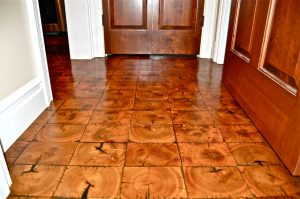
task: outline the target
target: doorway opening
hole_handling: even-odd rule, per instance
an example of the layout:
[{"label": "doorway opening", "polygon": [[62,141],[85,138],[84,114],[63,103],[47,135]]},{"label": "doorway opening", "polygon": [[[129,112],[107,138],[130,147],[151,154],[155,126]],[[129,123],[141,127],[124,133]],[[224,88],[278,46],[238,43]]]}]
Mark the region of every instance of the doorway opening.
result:
[{"label": "doorway opening", "polygon": [[65,7],[64,0],[39,0],[39,5],[45,46],[48,65],[49,73],[53,96],[56,96],[57,81],[71,66],[69,46],[67,28]]}]

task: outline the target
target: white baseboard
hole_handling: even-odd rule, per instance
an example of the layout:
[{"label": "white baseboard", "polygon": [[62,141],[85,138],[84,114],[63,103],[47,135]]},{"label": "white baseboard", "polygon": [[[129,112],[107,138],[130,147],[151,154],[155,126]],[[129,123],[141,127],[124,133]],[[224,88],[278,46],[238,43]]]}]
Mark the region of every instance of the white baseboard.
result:
[{"label": "white baseboard", "polygon": [[5,152],[18,138],[32,123],[43,111],[47,107],[49,106],[49,101],[48,103],[46,97],[46,92],[39,78],[35,78],[16,91],[6,98],[0,102],[0,137],[3,149]]}]

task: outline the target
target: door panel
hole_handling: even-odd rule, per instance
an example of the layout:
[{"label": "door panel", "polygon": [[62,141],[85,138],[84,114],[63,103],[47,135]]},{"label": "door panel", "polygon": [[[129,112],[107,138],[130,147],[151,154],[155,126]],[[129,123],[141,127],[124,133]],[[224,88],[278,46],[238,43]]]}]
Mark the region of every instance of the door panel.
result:
[{"label": "door panel", "polygon": [[152,52],[154,54],[199,54],[200,45],[201,31],[203,10],[204,6],[204,0],[153,0],[153,21],[152,44],[153,45]]},{"label": "door panel", "polygon": [[111,28],[132,29],[147,29],[147,0],[111,0],[110,3],[111,3],[110,7],[111,11],[110,14],[111,24]]},{"label": "door panel", "polygon": [[152,5],[151,0],[103,0],[103,4],[105,33],[105,48],[107,54],[151,54],[151,36],[152,20],[151,16],[152,12]]},{"label": "door panel", "polygon": [[[300,31],[300,25],[299,0],[232,0],[232,6],[229,33],[223,76],[223,81],[225,85],[231,93],[238,101],[290,171],[295,175],[300,175],[300,108],[299,85],[299,77],[300,73],[299,66],[300,41],[299,37]],[[250,23],[250,27],[246,25]]]},{"label": "door panel", "polygon": [[256,0],[246,0],[244,1],[240,1],[236,10],[236,14],[234,32],[234,37],[232,47],[232,51],[242,58],[249,62],[251,52],[253,34],[255,30],[254,27],[255,12],[256,4]]},{"label": "door panel", "polygon": [[273,8],[275,12],[270,16],[269,25],[271,27],[270,31],[267,36],[267,39],[264,45],[265,54],[262,61],[263,62],[261,67],[263,71],[270,75],[270,77],[294,94],[298,93],[297,92],[297,87],[299,87],[300,73],[299,74],[300,66],[300,21],[295,14],[295,13],[299,12],[300,6],[300,1],[286,0],[288,1],[278,1],[277,4],[273,3]]},{"label": "door panel", "polygon": [[199,54],[203,11],[204,5],[204,0],[103,0],[105,35],[105,46],[107,54]]},{"label": "door panel", "polygon": [[159,10],[159,29],[162,30],[193,30],[195,29],[196,15],[197,2],[193,0],[184,0],[186,1],[178,0],[162,0],[160,1]]}]

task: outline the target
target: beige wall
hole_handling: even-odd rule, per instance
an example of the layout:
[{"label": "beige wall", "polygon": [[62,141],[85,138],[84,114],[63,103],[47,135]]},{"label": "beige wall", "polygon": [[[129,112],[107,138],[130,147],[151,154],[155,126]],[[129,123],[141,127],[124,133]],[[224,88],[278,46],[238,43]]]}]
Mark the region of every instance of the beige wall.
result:
[{"label": "beige wall", "polygon": [[26,7],[26,0],[0,0],[0,101],[31,80],[37,76],[36,65],[35,61],[33,48],[32,43],[32,38],[30,32],[30,28],[29,19]]}]

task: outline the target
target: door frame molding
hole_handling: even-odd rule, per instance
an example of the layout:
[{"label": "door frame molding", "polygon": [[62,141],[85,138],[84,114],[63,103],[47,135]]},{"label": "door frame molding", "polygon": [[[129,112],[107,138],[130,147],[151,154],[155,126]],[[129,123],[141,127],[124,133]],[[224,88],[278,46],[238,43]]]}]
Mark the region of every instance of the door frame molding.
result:
[{"label": "door frame molding", "polygon": [[88,0],[86,1],[87,5],[88,13],[89,30],[90,35],[89,39],[90,45],[91,51],[90,49],[91,54],[91,58],[100,57],[105,57],[105,53],[104,34],[104,25],[102,19],[103,11],[102,4],[102,0]]},{"label": "door frame molding", "polygon": [[219,5],[217,24],[215,38],[215,43],[214,48],[212,54],[212,60],[218,64],[224,64],[227,40],[230,17],[231,5],[231,0],[220,0]]},{"label": "door frame molding", "polygon": [[204,25],[202,29],[202,34],[200,52],[199,57],[202,58],[211,59],[215,62],[219,64],[224,64],[225,53],[228,33],[230,13],[231,7],[231,0],[206,0],[204,10]]}]

